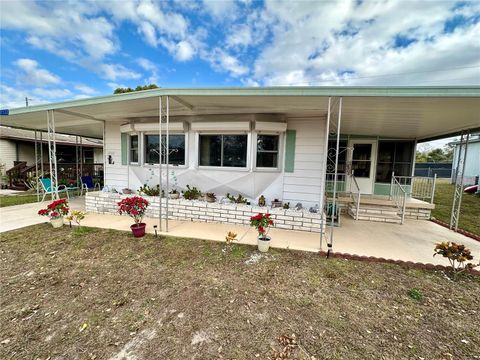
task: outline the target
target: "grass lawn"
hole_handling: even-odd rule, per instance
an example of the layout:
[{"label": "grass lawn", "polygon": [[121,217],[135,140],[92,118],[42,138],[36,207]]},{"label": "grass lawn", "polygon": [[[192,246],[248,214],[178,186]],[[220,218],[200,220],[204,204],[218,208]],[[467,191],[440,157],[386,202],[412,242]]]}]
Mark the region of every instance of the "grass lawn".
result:
[{"label": "grass lawn", "polygon": [[[459,228],[469,231],[476,234],[480,234],[480,197],[473,194],[463,193],[462,200],[459,224]],[[438,219],[448,223],[450,222],[451,210],[454,190],[454,186],[445,180],[439,180],[437,182],[434,201],[435,205],[435,208],[432,212],[432,216]]]},{"label": "grass lawn", "polygon": [[267,359],[282,348],[277,340],[281,335],[295,336],[299,346],[291,353],[291,359],[357,358],[420,359],[471,359],[480,357],[480,311],[478,307],[480,296],[480,277],[463,276],[456,282],[449,281],[442,272],[410,270],[394,265],[319,258],[317,254],[275,250],[259,258],[254,247],[238,246],[225,255],[221,243],[169,237],[158,239],[149,235],[139,241],[126,232],[88,228],[72,231],[68,226],[54,231],[47,223],[2,234],[0,242],[1,263],[0,358],[103,359],[113,356],[143,359]]},{"label": "grass lawn", "polygon": [[[37,202],[37,197],[36,193],[34,194],[30,194],[26,193],[28,194],[8,195],[0,195],[0,207],[4,207],[24,204]],[[51,200],[51,195],[47,195],[45,202]],[[61,192],[60,197],[61,198],[65,198],[66,194]],[[41,197],[40,195],[40,201],[41,199],[42,195]]]}]

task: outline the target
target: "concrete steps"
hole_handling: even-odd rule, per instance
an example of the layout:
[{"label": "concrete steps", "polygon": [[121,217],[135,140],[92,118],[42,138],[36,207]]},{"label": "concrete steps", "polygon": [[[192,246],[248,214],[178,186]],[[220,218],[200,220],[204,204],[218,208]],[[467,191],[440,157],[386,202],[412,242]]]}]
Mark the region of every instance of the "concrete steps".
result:
[{"label": "concrete steps", "polygon": [[[401,218],[398,214],[397,208],[393,206],[384,205],[360,204],[357,220],[378,222],[393,223],[401,224]],[[349,204],[347,210],[348,214],[355,219],[357,214],[357,210],[355,204]]]}]

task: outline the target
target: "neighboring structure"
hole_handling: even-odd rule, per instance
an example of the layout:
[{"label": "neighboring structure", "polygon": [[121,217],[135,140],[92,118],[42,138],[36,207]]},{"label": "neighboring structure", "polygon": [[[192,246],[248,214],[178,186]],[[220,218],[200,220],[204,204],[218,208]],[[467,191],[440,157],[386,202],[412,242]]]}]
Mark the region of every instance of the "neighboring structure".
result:
[{"label": "neighboring structure", "polygon": [[[16,166],[22,169],[26,168],[33,170],[35,163],[35,143],[37,143],[38,166],[41,167],[40,162],[40,155],[43,155],[43,163],[47,164],[44,168],[48,168],[49,157],[48,157],[47,134],[39,131],[37,133],[37,141],[35,141],[35,132],[30,130],[20,129],[3,126],[0,126],[0,160],[2,175],[1,180],[2,184],[10,185],[7,172]],[[57,150],[57,162],[62,165],[64,169],[69,168],[75,165],[77,158],[76,152],[78,147],[79,160],[79,164],[86,165],[103,164],[103,140],[69,135],[56,134]],[[23,185],[20,180],[20,188]],[[16,182],[16,178],[11,181]],[[70,171],[63,171],[67,173]]]},{"label": "neighboring structure", "polygon": [[436,174],[438,178],[447,178],[447,179],[452,177],[452,162],[416,162],[414,172],[414,176],[424,176],[431,177]]},{"label": "neighboring structure", "polygon": [[[465,164],[464,177],[464,185],[478,184],[480,175],[480,135],[472,135],[470,139],[468,144]],[[454,146],[453,161],[453,169],[457,167],[460,146],[458,140],[450,144]],[[455,170],[453,170],[451,180],[453,183],[455,180],[454,178]]]},{"label": "neighboring structure", "polygon": [[[105,160],[104,182],[109,193],[91,194],[87,197],[87,210],[101,212],[115,212],[120,191],[126,188],[136,191],[144,184],[152,186],[160,184],[167,194],[172,189],[183,191],[190,185],[223,198],[227,193],[244,195],[254,206],[262,194],[270,201],[276,199],[290,204],[290,210],[270,209],[285,228],[318,231],[324,218],[322,209],[335,221],[338,206],[344,206],[355,219],[402,223],[405,217],[428,218],[432,207],[433,178],[413,178],[416,142],[450,136],[480,128],[480,87],[279,87],[262,88],[161,89],[35,106],[13,110],[1,118],[2,123],[20,127],[52,130],[85,136],[104,137]],[[190,201],[158,199],[152,205],[151,213],[164,219],[181,218],[188,220],[243,223],[247,214],[259,210],[255,206],[245,209],[244,205],[221,204],[205,205]],[[300,201],[306,209],[313,207],[312,211],[291,209]],[[306,226],[310,218],[314,219],[316,226]]]}]

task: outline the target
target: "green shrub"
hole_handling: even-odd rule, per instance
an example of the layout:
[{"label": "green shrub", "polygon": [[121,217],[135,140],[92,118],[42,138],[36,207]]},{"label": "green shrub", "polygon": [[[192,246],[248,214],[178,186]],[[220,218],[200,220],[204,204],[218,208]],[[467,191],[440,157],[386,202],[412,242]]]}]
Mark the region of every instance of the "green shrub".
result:
[{"label": "green shrub", "polygon": [[[155,186],[151,187],[146,184],[138,189],[138,192],[147,196],[159,196],[160,192],[160,187],[158,184]],[[162,196],[163,194],[163,189],[162,191]]]},{"label": "green shrub", "polygon": [[200,198],[203,196],[202,192],[195,187],[190,187],[188,184],[187,186],[187,190],[183,191],[182,192],[184,198],[188,200],[195,200]]},{"label": "green shrub", "polygon": [[226,194],[227,199],[228,199],[233,203],[239,204],[243,204],[247,203],[247,199],[240,194],[237,195],[237,197],[233,196],[229,193]]}]

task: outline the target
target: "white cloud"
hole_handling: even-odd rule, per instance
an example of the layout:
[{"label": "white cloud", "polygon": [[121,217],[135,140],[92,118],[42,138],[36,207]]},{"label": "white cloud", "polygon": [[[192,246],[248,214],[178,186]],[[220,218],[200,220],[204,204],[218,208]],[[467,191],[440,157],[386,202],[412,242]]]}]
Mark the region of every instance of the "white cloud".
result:
[{"label": "white cloud", "polygon": [[83,84],[78,84],[80,85],[75,85],[75,89],[79,91],[84,94],[88,95],[92,95],[98,92],[94,89],[88,86]]},{"label": "white cloud", "polygon": [[[480,24],[467,24],[451,33],[444,33],[445,22],[455,14],[451,2],[429,2],[428,6],[422,3],[408,1],[370,2],[356,3],[352,1],[335,2],[287,2],[267,1],[265,12],[268,17],[274,17],[271,28],[274,35],[272,41],[262,49],[255,61],[253,79],[267,85],[413,85],[480,83],[479,68],[462,69],[438,72],[432,70],[479,65],[480,43],[474,39],[480,38]],[[415,40],[409,46],[395,47],[395,38],[400,35]],[[381,75],[415,73],[410,75],[386,76]],[[463,13],[472,13],[472,9],[463,9]]]},{"label": "white cloud", "polygon": [[105,79],[113,81],[117,81],[119,79],[139,79],[141,76],[141,74],[129,69],[124,66],[120,64],[101,64],[99,67],[99,71]]},{"label": "white cloud", "polygon": [[247,74],[249,70],[247,66],[243,65],[237,58],[227,53],[223,50],[219,48],[215,48],[208,56],[208,58],[213,67],[221,71],[228,71],[232,77],[237,77],[242,76]]},{"label": "white cloud", "polygon": [[176,44],[175,55],[176,58],[180,61],[185,61],[189,60],[194,56],[195,52],[195,51],[190,43],[186,41],[180,41],[180,42]]},{"label": "white cloud", "polygon": [[218,20],[224,20],[231,19],[235,18],[238,14],[238,7],[236,3],[232,0],[203,0],[203,5],[205,10],[209,15]]},{"label": "white cloud", "polygon": [[34,97],[40,98],[51,99],[67,98],[72,96],[72,92],[68,89],[62,89],[40,88],[34,88],[31,93],[35,96]]},{"label": "white cloud", "polygon": [[39,86],[43,86],[53,84],[57,84],[62,80],[58,77],[47,70],[39,67],[38,62],[32,59],[22,58],[15,61],[15,64],[22,72],[19,77],[18,80],[24,84],[29,84]]}]

